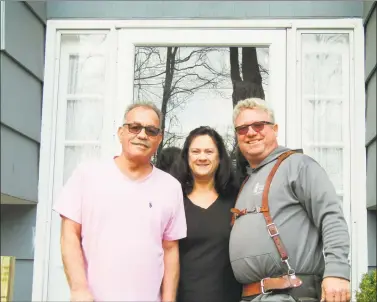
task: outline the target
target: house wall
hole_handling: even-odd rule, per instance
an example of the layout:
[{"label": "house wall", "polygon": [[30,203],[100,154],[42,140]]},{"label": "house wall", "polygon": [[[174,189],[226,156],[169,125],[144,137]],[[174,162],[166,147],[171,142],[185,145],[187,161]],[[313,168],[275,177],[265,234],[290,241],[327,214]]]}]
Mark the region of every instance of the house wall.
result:
[{"label": "house wall", "polygon": [[38,174],[40,139],[43,79],[46,13],[45,2],[29,2],[1,1],[1,28],[0,67],[1,75],[0,79],[1,109],[0,127],[1,135],[1,255],[16,256],[16,262],[14,292],[14,301],[31,301],[34,252],[34,246],[33,242],[36,222],[36,210],[38,186]]},{"label": "house wall", "polygon": [[364,5],[364,14],[365,40],[365,78],[366,100],[366,143],[367,165],[367,204],[368,214],[367,218],[368,228],[368,264],[369,268],[376,268],[376,185],[375,187],[376,179],[376,88],[377,84],[376,65],[377,40],[376,36],[377,18],[377,1],[370,2],[365,0]]},{"label": "house wall", "polygon": [[2,39],[0,55],[1,63],[1,91],[1,143],[2,147],[1,158],[1,203],[37,203],[38,168],[41,121],[42,93],[44,61],[45,19],[40,18],[39,14],[43,16],[44,12],[39,5],[45,5],[41,2],[35,2],[31,6],[25,2],[7,1],[2,1],[2,12],[4,16],[1,22]]},{"label": "house wall", "polygon": [[46,5],[47,15],[47,19],[272,19],[283,18],[287,19],[298,18],[350,18],[354,17],[359,18],[363,17],[363,3],[359,1],[241,1],[141,1],[48,1]]},{"label": "house wall", "polygon": [[228,1],[140,1],[47,1],[47,19],[76,18],[115,19],[147,19],[160,18],[167,19],[172,18],[177,19],[184,18],[229,19],[262,18],[321,18],[362,17],[363,11],[363,5],[361,1]]},{"label": "house wall", "polygon": [[16,257],[16,264],[14,286],[14,301],[31,301],[34,253],[34,238],[36,218],[36,205],[1,205],[1,254],[6,256],[10,255]]}]

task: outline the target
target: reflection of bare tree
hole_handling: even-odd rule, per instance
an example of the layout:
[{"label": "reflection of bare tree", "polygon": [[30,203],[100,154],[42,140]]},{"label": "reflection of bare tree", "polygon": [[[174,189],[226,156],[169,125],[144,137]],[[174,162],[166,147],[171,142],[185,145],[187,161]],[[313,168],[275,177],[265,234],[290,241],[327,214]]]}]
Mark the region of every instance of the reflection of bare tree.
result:
[{"label": "reflection of bare tree", "polygon": [[[226,134],[222,136],[224,137],[223,138],[225,145],[231,156],[231,158],[233,153],[234,153],[236,146],[236,141],[234,133],[234,127],[230,125],[227,128]],[[234,155],[233,158],[231,159],[234,159]]]},{"label": "reflection of bare tree", "polygon": [[[230,72],[233,89],[232,99],[233,107],[237,105],[238,102],[247,98],[254,97],[265,99],[265,95],[262,83],[262,77],[261,73],[268,73],[258,62],[257,52],[255,47],[242,47],[242,68],[240,68],[239,57],[239,49],[236,47],[230,47]],[[247,162],[237,146],[236,140],[234,137],[233,145],[231,149],[230,155],[233,162],[236,162],[236,168],[240,178],[244,178],[246,175],[246,170]]]},{"label": "reflection of bare tree", "polygon": [[[227,79],[226,72],[220,69],[218,70],[212,67],[207,54],[220,50],[216,48],[207,47],[203,48],[191,48],[169,47],[165,48],[151,47],[139,47],[136,52],[135,59],[135,77],[134,82],[135,92],[135,96],[140,99],[156,98],[161,100],[161,110],[165,118],[163,119],[161,127],[165,134],[164,139],[157,152],[158,155],[162,148],[173,145],[182,137],[173,133],[167,129],[167,121],[170,120],[168,128],[175,124],[179,123],[174,112],[177,109],[183,109],[187,99],[200,89],[205,88],[217,88],[219,84]],[[161,87],[162,89],[162,98],[161,95]]]},{"label": "reflection of bare tree", "polygon": [[242,47],[242,70],[240,70],[238,47],[230,47],[230,59],[231,79],[233,87],[233,93],[232,98],[234,107],[240,100],[245,99],[249,97],[258,97],[264,100],[265,96],[262,84],[262,78],[259,67],[257,56],[256,47]]},{"label": "reflection of bare tree", "polygon": [[339,34],[335,34],[331,33],[332,34],[317,34],[313,35],[311,34],[307,35],[307,38],[311,38],[313,37],[317,43],[332,44],[347,44],[349,40],[349,38],[348,34],[342,34],[344,33]]},{"label": "reflection of bare tree", "polygon": [[[263,85],[268,85],[268,65],[258,62],[257,51],[255,47],[205,47],[201,48],[179,47],[137,47],[135,55],[134,84],[134,98],[153,101],[160,107],[164,117],[162,128],[164,132],[164,139],[158,151],[157,157],[163,147],[176,146],[186,137],[188,129],[178,131],[180,124],[178,111],[184,110],[188,100],[194,94],[201,89],[213,89],[219,98],[230,97],[226,91],[233,90],[232,101],[233,107],[239,101],[248,97],[256,97],[265,98]],[[237,151],[233,128],[231,125],[224,136],[225,142],[233,160],[237,159]],[[262,58],[268,58],[268,48],[264,49],[257,49]]]}]

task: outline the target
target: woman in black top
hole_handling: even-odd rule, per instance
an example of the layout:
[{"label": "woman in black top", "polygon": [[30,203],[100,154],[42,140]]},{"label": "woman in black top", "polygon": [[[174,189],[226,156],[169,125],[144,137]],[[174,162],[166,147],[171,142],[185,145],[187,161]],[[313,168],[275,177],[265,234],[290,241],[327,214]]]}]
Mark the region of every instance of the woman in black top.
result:
[{"label": "woman in black top", "polygon": [[180,256],[180,278],[178,290],[177,302],[239,302],[241,297],[241,287],[236,281],[230,264],[229,253],[229,238],[231,229],[230,225],[231,217],[230,209],[234,206],[236,189],[233,183],[232,166],[222,138],[216,131],[208,127],[200,127],[191,131],[185,142],[180,158],[171,173],[181,182],[185,198],[185,208],[187,224],[187,237],[181,240],[179,244]]}]

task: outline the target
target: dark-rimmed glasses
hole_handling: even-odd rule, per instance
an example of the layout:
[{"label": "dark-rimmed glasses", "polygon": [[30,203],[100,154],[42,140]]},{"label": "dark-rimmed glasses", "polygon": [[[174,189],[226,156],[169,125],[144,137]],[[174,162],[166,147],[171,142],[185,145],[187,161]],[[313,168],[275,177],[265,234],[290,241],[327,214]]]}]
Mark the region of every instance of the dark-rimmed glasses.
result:
[{"label": "dark-rimmed glasses", "polygon": [[158,128],[153,126],[144,126],[138,123],[126,123],[122,125],[125,126],[127,126],[129,132],[134,134],[138,134],[143,130],[141,129],[145,129],[145,133],[149,136],[155,137],[156,136],[160,134],[161,130],[161,129]]},{"label": "dark-rimmed glasses", "polygon": [[273,125],[275,124],[267,121],[258,121],[260,122],[255,122],[251,124],[243,125],[236,127],[235,130],[239,135],[246,135],[248,132],[250,127],[256,132],[258,133],[262,131],[263,131],[265,125]]}]

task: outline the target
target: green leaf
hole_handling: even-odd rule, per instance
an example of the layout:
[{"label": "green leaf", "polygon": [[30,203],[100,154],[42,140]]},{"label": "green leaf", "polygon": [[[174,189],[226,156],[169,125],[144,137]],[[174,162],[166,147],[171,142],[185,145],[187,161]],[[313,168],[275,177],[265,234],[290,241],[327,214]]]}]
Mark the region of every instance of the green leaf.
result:
[{"label": "green leaf", "polygon": [[376,302],[377,300],[376,287],[377,287],[376,276],[376,270],[373,270],[363,275],[361,282],[359,286],[359,290],[356,292],[356,296],[357,302]]}]

